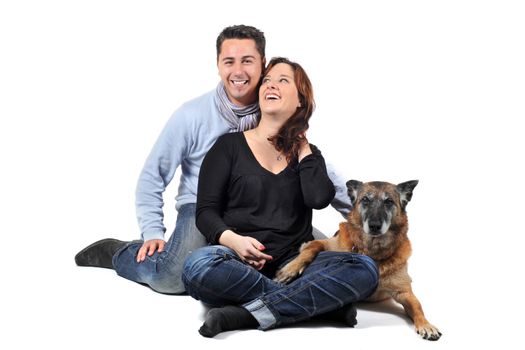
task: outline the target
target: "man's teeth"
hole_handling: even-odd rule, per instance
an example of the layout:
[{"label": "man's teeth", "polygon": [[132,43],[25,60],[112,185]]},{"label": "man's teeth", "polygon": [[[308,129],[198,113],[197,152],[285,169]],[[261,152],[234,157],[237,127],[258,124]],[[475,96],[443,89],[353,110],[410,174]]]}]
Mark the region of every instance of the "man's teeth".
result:
[{"label": "man's teeth", "polygon": [[235,81],[235,80],[231,82],[235,85],[243,85],[247,83],[248,82],[247,80]]}]

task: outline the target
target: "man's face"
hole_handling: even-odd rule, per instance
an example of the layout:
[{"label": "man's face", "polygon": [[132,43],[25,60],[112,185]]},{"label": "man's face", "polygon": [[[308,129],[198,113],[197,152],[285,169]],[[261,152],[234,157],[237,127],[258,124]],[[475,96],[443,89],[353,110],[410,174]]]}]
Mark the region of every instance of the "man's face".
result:
[{"label": "man's face", "polygon": [[220,77],[224,84],[228,97],[233,104],[240,106],[245,106],[254,103],[257,98],[257,89],[262,73],[264,61],[257,50],[255,41],[251,39],[226,39],[222,44],[217,63]]}]

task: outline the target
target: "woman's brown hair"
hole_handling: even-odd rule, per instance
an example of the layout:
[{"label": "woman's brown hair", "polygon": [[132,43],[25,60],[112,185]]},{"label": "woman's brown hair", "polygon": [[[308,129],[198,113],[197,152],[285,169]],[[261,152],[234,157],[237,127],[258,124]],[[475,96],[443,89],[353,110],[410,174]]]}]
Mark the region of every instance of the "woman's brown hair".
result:
[{"label": "woman's brown hair", "polygon": [[267,139],[274,145],[274,147],[286,157],[287,161],[297,158],[300,147],[305,140],[305,134],[309,126],[308,122],[315,108],[315,104],[313,96],[313,89],[310,81],[304,69],[297,63],[282,57],[276,57],[271,59],[265,71],[264,76],[276,65],[282,63],[289,65],[292,69],[294,73],[294,79],[298,92],[300,104],[296,111],[283,125],[277,134]]}]

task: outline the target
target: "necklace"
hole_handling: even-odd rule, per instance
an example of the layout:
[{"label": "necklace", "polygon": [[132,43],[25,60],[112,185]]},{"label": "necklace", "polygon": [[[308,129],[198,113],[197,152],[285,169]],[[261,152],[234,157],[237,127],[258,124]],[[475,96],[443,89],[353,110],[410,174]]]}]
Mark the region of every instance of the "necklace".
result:
[{"label": "necklace", "polygon": [[[261,140],[265,140],[267,142],[269,142],[269,138],[265,138],[261,137],[257,129],[253,129],[253,131],[256,137],[257,142],[265,142]],[[283,155],[280,151],[276,157],[277,162],[278,161],[280,161],[283,159]],[[271,146],[274,150],[275,149],[273,145]]]}]

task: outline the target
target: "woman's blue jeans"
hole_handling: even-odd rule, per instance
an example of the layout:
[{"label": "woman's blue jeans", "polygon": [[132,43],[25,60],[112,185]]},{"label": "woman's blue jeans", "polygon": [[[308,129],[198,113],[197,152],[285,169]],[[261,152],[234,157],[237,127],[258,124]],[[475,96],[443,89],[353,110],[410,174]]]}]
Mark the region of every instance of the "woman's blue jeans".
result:
[{"label": "woman's blue jeans", "polygon": [[262,330],[294,323],[337,309],[347,304],[365,299],[373,293],[378,285],[379,273],[375,262],[367,256],[343,252],[321,252],[299,278],[287,284],[278,283],[265,276],[250,266],[242,262],[234,251],[224,246],[208,246],[197,250],[191,254],[185,262],[182,277],[186,290],[192,297],[213,306],[221,306],[231,304],[240,305],[249,311],[257,320]]},{"label": "woman's blue jeans", "polygon": [[157,292],[171,294],[181,294],[185,292],[184,286],[181,280],[182,267],[185,259],[191,252],[207,244],[205,238],[196,227],[195,222],[195,214],[196,204],[190,203],[181,206],[178,211],[177,219],[175,229],[166,244],[163,252],[160,253],[156,252],[151,256],[146,255],[145,261],[137,264],[136,259],[137,253],[144,241],[135,241],[128,244],[117,252],[113,257],[113,265],[118,275],[125,278],[148,286]]}]

